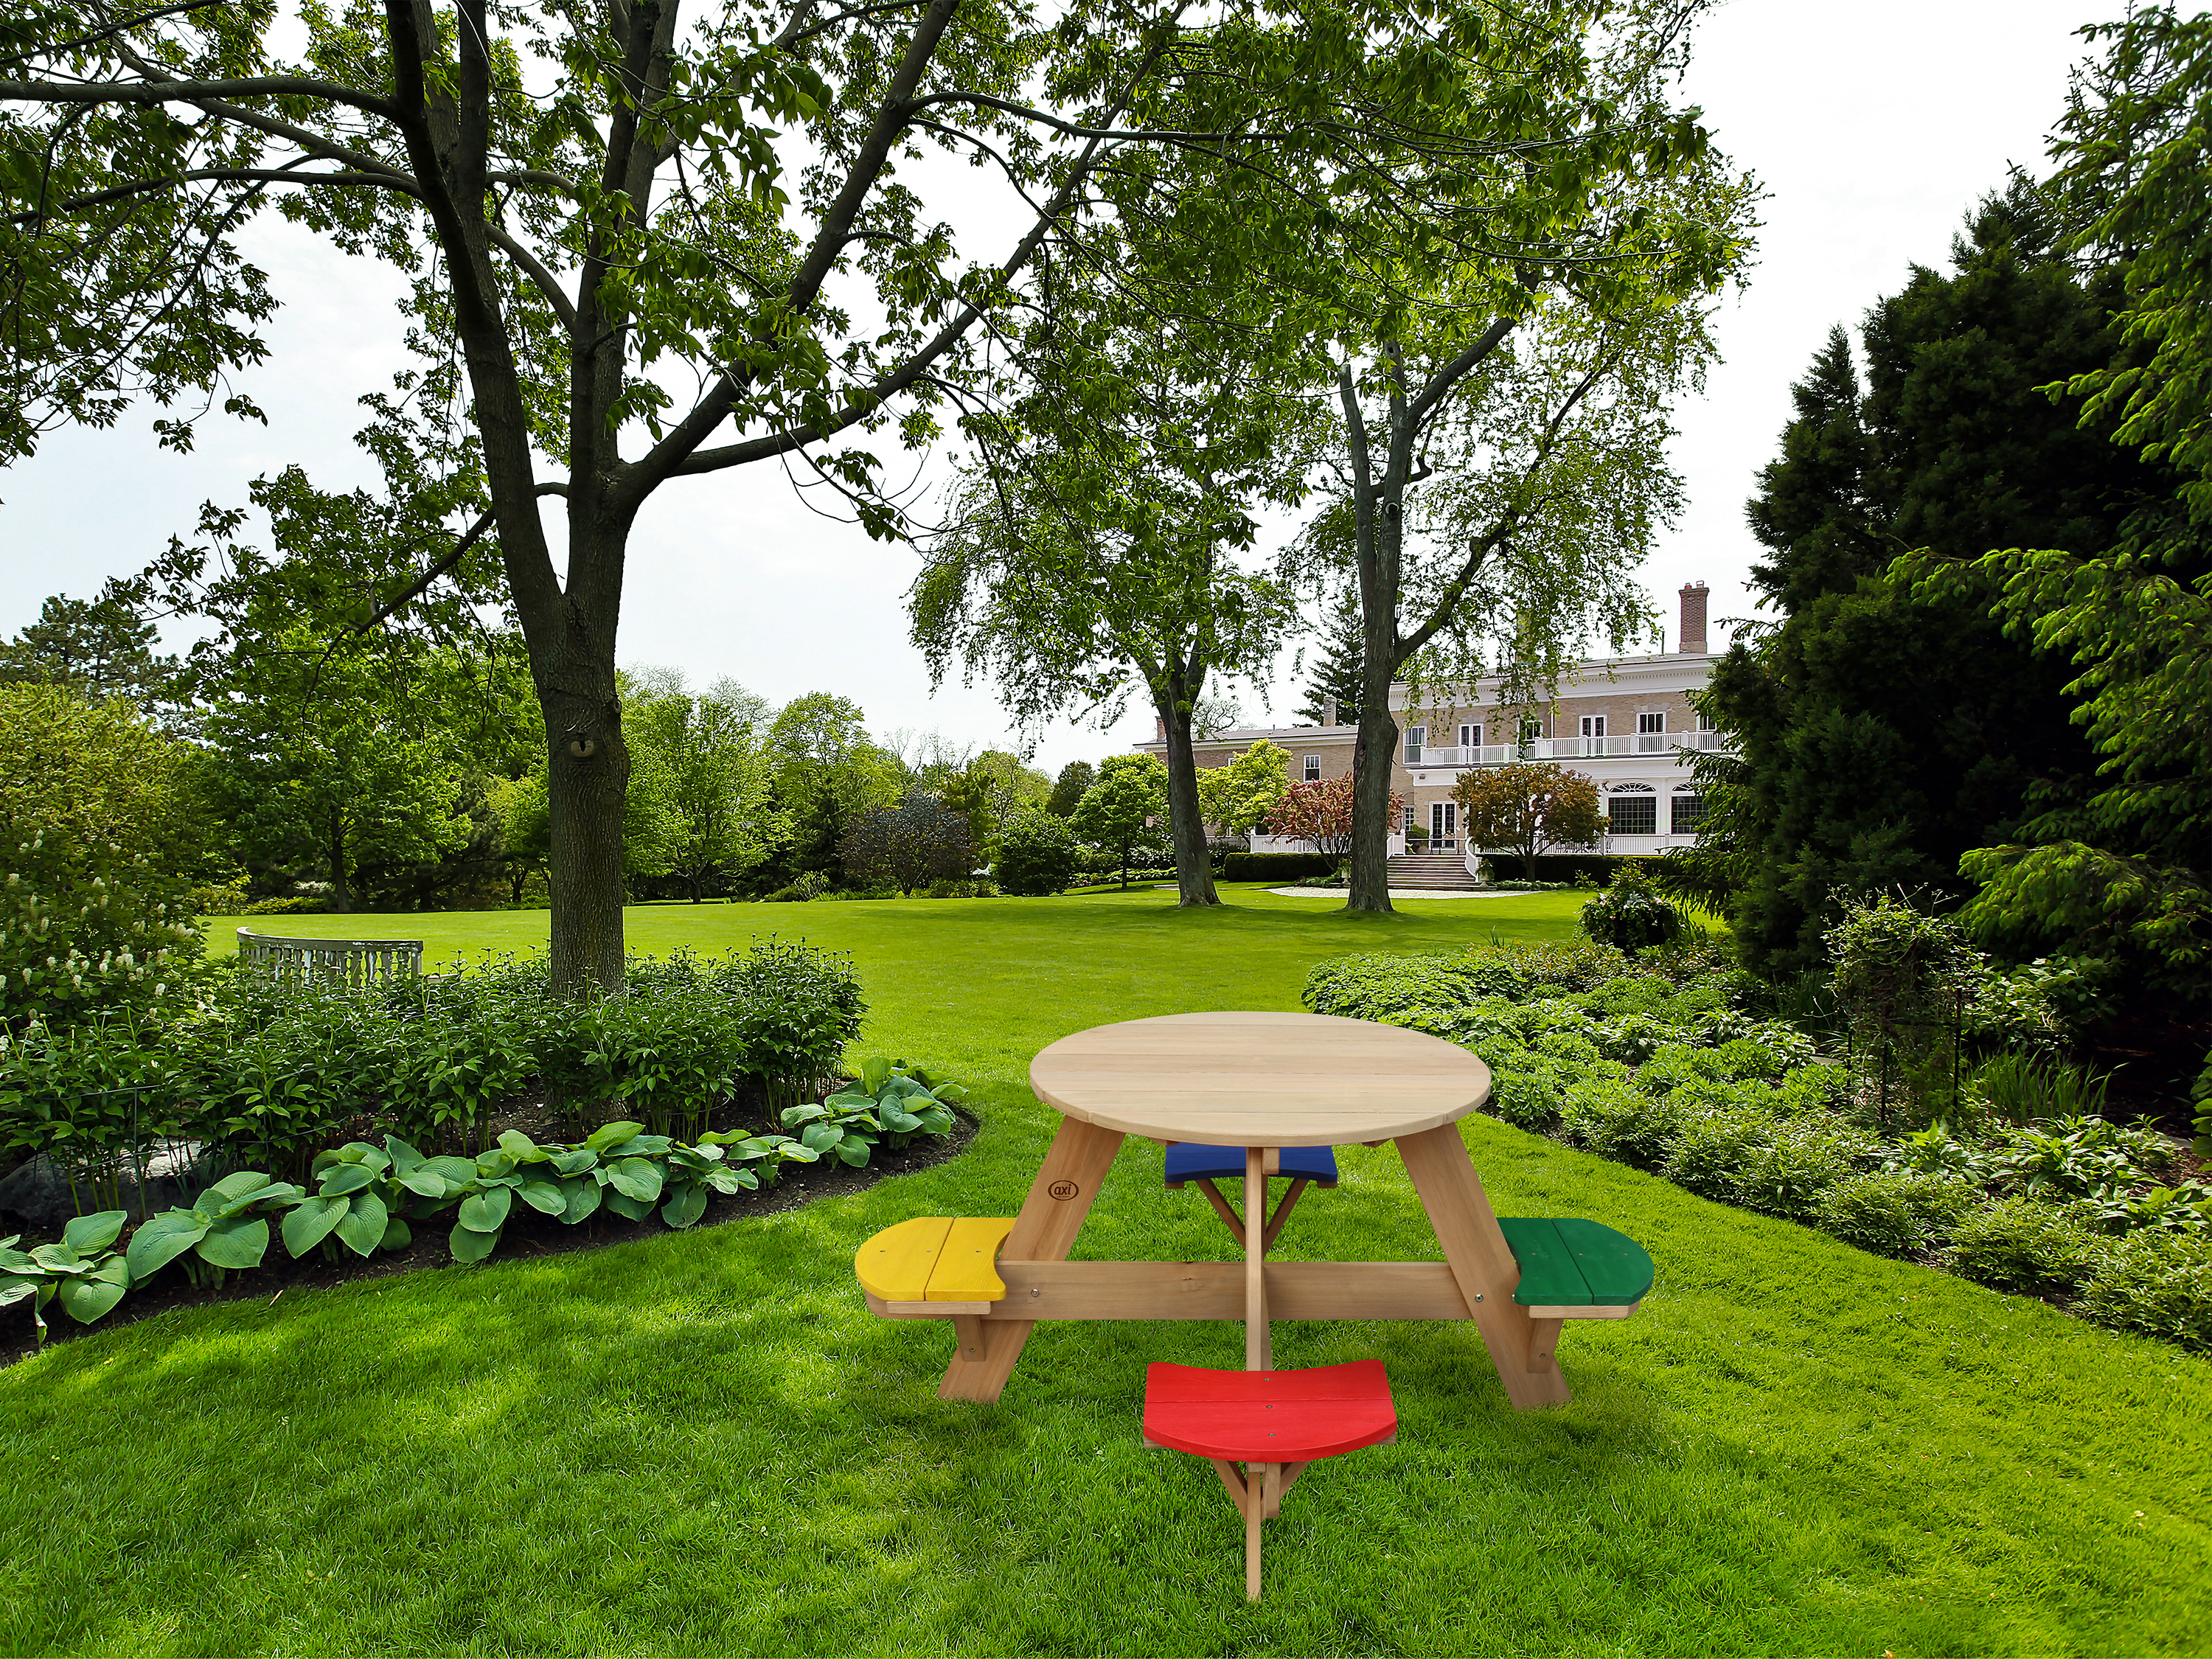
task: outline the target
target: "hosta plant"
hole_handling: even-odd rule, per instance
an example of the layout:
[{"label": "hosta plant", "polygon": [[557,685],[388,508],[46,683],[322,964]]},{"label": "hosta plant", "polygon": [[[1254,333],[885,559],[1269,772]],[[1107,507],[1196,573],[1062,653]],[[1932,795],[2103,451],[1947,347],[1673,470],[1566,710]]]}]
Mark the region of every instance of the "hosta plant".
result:
[{"label": "hosta plant", "polygon": [[224,1177],[200,1194],[190,1207],[172,1209],[154,1216],[135,1231],[126,1253],[132,1282],[143,1282],[171,1261],[182,1256],[187,1276],[203,1289],[219,1286],[225,1273],[258,1266],[270,1238],[267,1217],[254,1212],[281,1207],[307,1196],[297,1185],[274,1182],[265,1172],[240,1171]]},{"label": "hosta plant", "polygon": [[404,1249],[412,1237],[405,1218],[396,1212],[404,1189],[398,1166],[399,1154],[410,1155],[417,1164],[423,1161],[404,1143],[389,1137],[385,1150],[359,1141],[316,1155],[310,1170],[316,1189],[294,1201],[281,1229],[288,1252],[295,1258],[320,1244],[327,1255],[336,1254],[331,1246],[339,1244],[364,1258],[380,1249]]},{"label": "hosta plant", "polygon": [[112,1249],[127,1218],[125,1211],[113,1210],[74,1218],[65,1225],[63,1240],[23,1251],[16,1249],[20,1236],[0,1241],[0,1307],[21,1300],[29,1300],[38,1341],[43,1342],[47,1329],[43,1310],[57,1299],[64,1311],[79,1323],[89,1324],[110,1311],[129,1287],[132,1276],[125,1257]]},{"label": "hosta plant", "polygon": [[948,1080],[933,1080],[922,1068],[878,1057],[865,1062],[860,1079],[820,1103],[787,1109],[780,1115],[785,1128],[799,1128],[800,1143],[817,1156],[834,1156],[852,1167],[865,1166],[879,1139],[896,1150],[919,1134],[944,1135],[953,1128],[952,1104],[967,1095],[963,1086]]}]

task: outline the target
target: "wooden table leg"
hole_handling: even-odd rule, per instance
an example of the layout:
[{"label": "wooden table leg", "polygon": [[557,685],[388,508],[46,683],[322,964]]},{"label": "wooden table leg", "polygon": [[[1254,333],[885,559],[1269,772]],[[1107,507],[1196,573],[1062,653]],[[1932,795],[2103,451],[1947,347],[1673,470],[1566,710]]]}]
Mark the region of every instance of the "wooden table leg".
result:
[{"label": "wooden table leg", "polygon": [[[1123,1139],[1123,1133],[1065,1117],[999,1255],[1006,1261],[1057,1261],[1065,1260]],[[976,1320],[980,1331],[980,1353],[972,1354],[965,1334],[940,1383],[939,1399],[991,1402],[1000,1397],[1035,1322],[1005,1319]]]},{"label": "wooden table leg", "polygon": [[1517,1410],[1568,1402],[1572,1394],[1527,1310],[1510,1300],[1520,1271],[1492,1210],[1455,1123],[1398,1138],[1395,1143],[1511,1403]]}]

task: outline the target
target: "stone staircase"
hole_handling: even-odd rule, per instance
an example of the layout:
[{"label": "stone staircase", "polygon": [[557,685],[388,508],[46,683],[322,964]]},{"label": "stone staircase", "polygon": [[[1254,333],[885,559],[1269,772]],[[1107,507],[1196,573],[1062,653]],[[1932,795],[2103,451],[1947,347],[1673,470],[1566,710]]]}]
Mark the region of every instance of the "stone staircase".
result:
[{"label": "stone staircase", "polygon": [[1471,890],[1478,885],[1467,871],[1462,856],[1456,854],[1407,854],[1391,858],[1388,860],[1389,884],[1393,889]]}]

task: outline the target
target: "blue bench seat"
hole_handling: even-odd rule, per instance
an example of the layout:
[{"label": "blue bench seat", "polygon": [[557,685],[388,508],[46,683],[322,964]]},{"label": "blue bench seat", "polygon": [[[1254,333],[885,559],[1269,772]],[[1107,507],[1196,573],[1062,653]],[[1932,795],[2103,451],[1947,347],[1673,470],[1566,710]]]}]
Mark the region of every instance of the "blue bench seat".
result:
[{"label": "blue bench seat", "polygon": [[[1194,1180],[1243,1179],[1246,1171],[1246,1148],[1184,1142],[1165,1148],[1165,1183],[1170,1188],[1179,1188]],[[1338,1170],[1332,1146],[1283,1147],[1279,1152],[1279,1176],[1333,1188],[1338,1182]]]}]

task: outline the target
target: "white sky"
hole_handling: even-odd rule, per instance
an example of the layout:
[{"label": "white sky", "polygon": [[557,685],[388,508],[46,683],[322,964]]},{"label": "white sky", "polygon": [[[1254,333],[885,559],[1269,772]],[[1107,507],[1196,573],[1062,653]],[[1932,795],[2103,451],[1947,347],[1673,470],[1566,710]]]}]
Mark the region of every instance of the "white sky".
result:
[{"label": "white sky", "polygon": [[[2045,136],[2061,109],[2068,67],[2083,53],[2072,31],[2111,12],[2032,0],[1867,0],[1849,8],[1798,0],[1731,0],[1705,25],[1688,85],[1723,148],[1768,188],[1757,269],[1717,323],[1723,357],[1704,398],[1682,408],[1676,462],[1687,479],[1687,510],[1642,573],[1674,643],[1674,592],[1684,581],[1706,580],[1716,619],[1748,611],[1745,573],[1760,552],[1743,524],[1742,504],[1790,413],[1788,392],[1833,323],[1852,325],[1915,264],[1941,264],[1965,213],[2014,162],[2042,171]],[[270,220],[250,249],[285,307],[268,330],[271,362],[241,382],[271,417],[268,428],[209,418],[189,458],[157,450],[143,406],[112,430],[64,432],[0,479],[0,636],[14,635],[54,592],[89,598],[108,576],[138,570],[176,533],[189,536],[203,499],[243,506],[249,480],[296,461],[325,489],[375,483],[374,469],[349,441],[362,420],[354,398],[385,386],[402,359],[391,272],[348,259]],[[808,510],[776,469],[760,466],[665,486],[643,513],[630,546],[620,660],[681,667],[696,687],[730,674],[775,702],[819,690],[854,698],[876,731],[938,729],[957,744],[1006,744],[1009,726],[988,686],[932,692],[921,659],[907,637],[902,601],[916,556]],[[1109,732],[1064,726],[1048,732],[1034,758],[1046,768],[1111,752],[1150,732],[1150,716],[1138,712]],[[1286,673],[1265,707],[1242,696],[1245,719],[1291,721],[1302,693]]]}]

